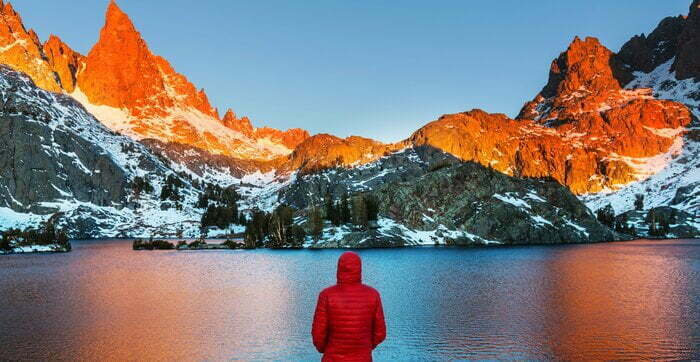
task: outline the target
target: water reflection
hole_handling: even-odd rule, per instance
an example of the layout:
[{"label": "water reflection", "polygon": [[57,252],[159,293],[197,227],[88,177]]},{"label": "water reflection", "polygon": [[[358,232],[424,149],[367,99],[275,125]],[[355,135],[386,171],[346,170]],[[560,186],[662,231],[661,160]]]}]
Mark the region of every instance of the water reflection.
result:
[{"label": "water reflection", "polygon": [[603,248],[595,246],[581,247],[574,249],[562,248],[551,258],[547,259],[547,272],[559,277],[546,279],[550,285],[543,290],[550,292],[545,305],[549,306],[545,331],[550,348],[557,357],[567,359],[582,359],[592,354],[603,359],[638,359],[650,356],[663,359],[693,356],[694,343],[698,343],[697,334],[693,340],[690,322],[698,317],[697,311],[687,314],[687,306],[697,305],[697,300],[691,301],[691,297],[697,298],[697,268],[673,246],[668,246],[658,255],[648,252],[651,245],[630,245],[616,244]]},{"label": "water reflection", "polygon": [[[445,249],[371,250],[361,252],[365,265],[365,280],[382,291],[390,339],[376,351],[376,360],[512,359],[700,359],[700,282],[700,241],[679,241],[574,246],[495,249]],[[341,251],[271,251],[133,252],[128,241],[78,242],[72,254],[0,257],[0,304],[5,309],[0,315],[0,359],[107,360],[296,360],[319,359],[309,340],[310,322],[317,292],[335,282],[335,261]]]}]

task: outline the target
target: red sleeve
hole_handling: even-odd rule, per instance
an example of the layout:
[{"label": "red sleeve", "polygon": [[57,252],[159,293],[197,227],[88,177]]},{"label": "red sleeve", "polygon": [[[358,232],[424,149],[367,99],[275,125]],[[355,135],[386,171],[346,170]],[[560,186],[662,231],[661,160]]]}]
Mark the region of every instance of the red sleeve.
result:
[{"label": "red sleeve", "polygon": [[325,348],[326,348],[328,332],[328,303],[326,294],[322,292],[319,296],[314,316],[312,328],[312,332],[313,344],[320,353],[324,353]]},{"label": "red sleeve", "polygon": [[373,348],[375,348],[385,340],[386,336],[386,328],[381,298],[378,294],[377,299],[377,306],[375,312],[374,320],[373,343]]}]

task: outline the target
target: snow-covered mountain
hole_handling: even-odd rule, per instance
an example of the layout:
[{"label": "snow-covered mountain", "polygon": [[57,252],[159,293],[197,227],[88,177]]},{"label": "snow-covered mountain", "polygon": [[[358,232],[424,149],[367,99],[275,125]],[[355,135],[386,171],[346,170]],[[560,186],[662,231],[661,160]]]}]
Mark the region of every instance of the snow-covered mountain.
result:
[{"label": "snow-covered mountain", "polygon": [[231,110],[221,119],[216,108],[211,106],[204,90],[199,90],[183,75],[176,72],[166,59],[153,54],[129,18],[114,1],[110,1],[106,14],[106,19],[98,41],[86,56],[77,53],[53,34],[43,45],[34,31],[27,31],[20,17],[10,4],[0,1],[0,62],[26,73],[41,87],[47,90],[69,94],[105,125],[112,130],[138,140],[156,139],[166,143],[175,143],[193,146],[211,153],[246,159],[268,160],[289,154],[300,143],[309,136],[308,132],[298,129],[281,131],[265,127],[253,128],[247,118],[237,118]]},{"label": "snow-covered mountain", "polygon": [[[167,235],[198,236],[202,211],[194,206],[203,190],[199,178],[177,173],[142,144],[129,137],[114,133],[98,121],[79,103],[67,95],[46,91],[37,87],[27,75],[15,71],[6,66],[0,66],[0,167],[0,225],[4,228],[35,226],[55,214],[60,214],[58,225],[66,229],[73,238]],[[176,181],[180,201],[161,200],[160,194],[169,176]]]},{"label": "snow-covered mountain", "polygon": [[661,21],[657,28],[647,36],[643,34],[633,38],[623,46],[619,54],[625,65],[632,73],[632,78],[624,87],[629,90],[650,89],[655,98],[675,101],[684,104],[694,115],[693,122],[684,129],[660,134],[673,140],[673,145],[667,152],[656,157],[655,163],[659,165],[642,180],[616,190],[584,196],[584,200],[592,208],[598,208],[610,203],[618,213],[634,209],[634,202],[636,194],[645,195],[645,209],[669,206],[697,215],[700,211],[700,124],[698,120],[700,114],[700,0],[694,0],[687,16],[668,17]]},{"label": "snow-covered mountain", "polygon": [[[634,209],[637,195],[645,195],[644,210],[672,207],[684,211],[691,229],[700,204],[700,123],[700,54],[700,0],[694,0],[688,16],[666,18],[652,34],[633,37],[617,54],[593,38],[577,39],[551,63],[549,81],[515,119],[479,110],[441,116],[401,142],[386,144],[364,137],[341,138],[326,134],[311,136],[301,128],[285,131],[253,126],[248,118],[239,116],[229,109],[222,118],[207,97],[163,58],[152,53],[128,16],[111,0],[98,42],[87,55],[79,54],[53,34],[43,45],[35,32],[26,29],[11,5],[0,0],[0,55],[3,104],[0,113],[0,166],[0,228],[34,225],[57,212],[63,213],[62,224],[83,237],[171,235],[198,235],[202,210],[195,207],[205,183],[234,188],[245,198],[238,204],[242,210],[271,210],[282,203],[297,207],[302,221],[308,208],[347,193],[368,193],[382,200],[380,222],[374,234],[337,229],[330,245],[345,245],[372,238],[395,245],[402,236],[415,245],[436,241],[513,242],[513,234],[498,232],[499,224],[488,224],[489,218],[510,217],[526,222],[504,228],[521,234],[524,241],[586,240],[613,238],[581,203],[596,211],[611,203],[618,215]],[[182,199],[175,203],[158,196],[169,176],[178,178]],[[443,203],[433,204],[419,194],[426,183],[445,188]],[[465,179],[499,183],[503,185],[463,185]],[[139,193],[142,180],[148,180],[154,190]],[[568,188],[568,192],[551,185],[551,180]]]}]

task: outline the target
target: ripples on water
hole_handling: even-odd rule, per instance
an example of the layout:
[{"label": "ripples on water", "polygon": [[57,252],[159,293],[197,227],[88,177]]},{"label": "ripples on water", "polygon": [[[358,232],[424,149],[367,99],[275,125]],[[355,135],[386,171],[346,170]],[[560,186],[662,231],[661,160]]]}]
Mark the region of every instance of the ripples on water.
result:
[{"label": "ripples on water", "polygon": [[[388,327],[388,339],[375,353],[376,360],[515,359],[700,359],[700,241],[642,241],[634,243],[491,249],[455,249],[433,248],[363,251],[365,281],[382,292]],[[319,358],[310,342],[310,323],[318,291],[335,282],[335,262],[341,251],[269,251],[133,252],[128,241],[75,242],[73,254],[11,256],[0,258],[0,359],[57,360],[306,360]]]}]

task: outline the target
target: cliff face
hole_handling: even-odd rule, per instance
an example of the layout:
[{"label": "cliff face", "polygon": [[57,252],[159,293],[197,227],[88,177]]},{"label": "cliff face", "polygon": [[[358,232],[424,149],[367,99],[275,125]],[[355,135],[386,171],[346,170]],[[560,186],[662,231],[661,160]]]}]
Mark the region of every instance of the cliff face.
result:
[{"label": "cliff face", "polygon": [[176,106],[190,107],[210,117],[217,117],[204,92],[198,90],[183,76],[175,72],[168,62],[161,57],[153,55],[127,15],[112,1],[107,10],[105,24],[101,31],[99,40],[85,58],[85,68],[78,76],[79,87],[87,97],[91,104],[108,106],[119,109],[127,108],[137,118],[165,117],[170,109]]},{"label": "cliff face", "polygon": [[[629,184],[614,193],[586,195],[584,199],[591,208],[599,208],[609,203],[619,212],[634,210],[635,195],[640,194],[645,195],[645,209],[669,206],[694,213],[700,210],[700,140],[697,119],[700,115],[700,85],[699,81],[700,58],[697,52],[700,41],[699,25],[700,19],[700,2],[696,0],[692,4],[687,15],[665,18],[648,36],[643,34],[634,37],[621,48],[620,57],[633,75],[633,79],[625,85],[625,89],[632,91],[648,90],[649,94],[655,98],[683,103],[693,114],[694,120],[681,132],[676,133],[671,151],[664,155],[654,157],[664,161],[658,171],[641,181]],[[662,132],[669,137],[675,133]]]},{"label": "cliff face", "polygon": [[[0,227],[5,228],[33,226],[55,214],[60,227],[65,229],[72,238],[165,235],[174,236],[178,229],[194,237],[199,231],[198,221],[203,210],[195,209],[194,204],[202,191],[183,178],[141,144],[128,137],[114,134],[88,113],[78,102],[66,95],[48,92],[37,87],[27,75],[17,72],[6,66],[0,66],[0,210]],[[163,203],[159,196],[167,177],[177,177],[180,181],[181,207],[171,209]],[[153,190],[139,190],[135,182],[138,177],[152,186]]]},{"label": "cliff face", "polygon": [[125,188],[128,178],[125,171],[91,139],[77,135],[69,126],[78,122],[69,119],[72,115],[56,112],[54,107],[65,107],[69,109],[79,107],[73,100],[66,96],[45,97],[34,89],[31,81],[6,67],[0,67],[0,177],[2,185],[0,193],[3,205],[18,211],[27,211],[40,214],[51,208],[42,203],[58,200],[68,194],[75,200],[102,206],[123,202],[125,198]]},{"label": "cliff face", "polygon": [[676,72],[678,80],[682,80],[692,78],[697,81],[700,81],[700,0],[695,0],[691,5],[683,30],[678,37],[677,44],[677,53],[673,68]]},{"label": "cliff face", "polygon": [[111,1],[106,12],[106,19],[98,41],[86,57],[74,51],[53,34],[45,44],[41,44],[33,31],[26,30],[20,17],[9,4],[0,3],[0,62],[29,75],[39,87],[51,91],[71,94],[102,122],[111,129],[137,139],[153,138],[162,142],[188,145],[209,153],[251,160],[267,160],[286,155],[309,136],[308,132],[298,129],[283,131],[265,127],[253,128],[249,120],[244,119],[249,129],[232,118],[233,111],[220,120],[217,109],[212,107],[204,90],[198,89],[183,75],[175,71],[167,60],[152,53],[147,44],[130,19],[118,6],[115,1]]},{"label": "cliff face", "polygon": [[[380,210],[376,225],[365,230],[345,226],[328,228],[323,239],[311,246],[316,248],[333,247],[391,247],[417,245],[491,245],[496,244],[513,245],[557,243],[593,242],[617,240],[619,236],[598,222],[590,211],[568,189],[553,181],[511,177],[472,162],[464,163],[451,161],[439,168],[415,169],[402,176],[414,177],[407,180],[384,180],[365,194],[377,200]],[[429,147],[403,152],[425,162]],[[391,165],[392,156],[376,165]],[[334,176],[324,172],[318,179]]]},{"label": "cliff face", "polygon": [[[391,145],[361,137],[341,138],[326,134],[311,136],[303,129],[280,130],[254,126],[251,120],[229,109],[221,119],[204,91],[198,89],[163,58],[153,54],[127,15],[112,0],[98,42],[85,57],[53,35],[43,45],[33,31],[26,30],[14,8],[0,0],[0,62],[28,75],[29,79],[2,67],[3,84],[0,111],[3,160],[0,202],[18,212],[47,213],[65,209],[60,200],[71,200],[69,212],[77,213],[75,205],[86,203],[92,206],[78,213],[87,219],[99,213],[102,220],[121,220],[121,224],[136,230],[135,212],[118,209],[131,202],[125,187],[137,174],[179,172],[224,186],[270,180],[274,187],[252,190],[246,205],[252,208],[284,202],[303,208],[320,201],[318,195],[376,191],[389,183],[403,194],[384,188],[385,213],[409,228],[427,228],[430,224],[416,220],[428,207],[402,198],[421,188],[415,180],[446,188],[445,194],[434,195],[449,208],[467,208],[474,200],[453,204],[464,198],[462,193],[482,193],[492,185],[479,188],[457,187],[462,181],[510,183],[511,188],[495,190],[490,194],[517,193],[517,199],[530,203],[516,179],[531,178],[554,180],[566,187],[594,209],[612,202],[618,212],[630,210],[636,194],[648,194],[649,207],[672,206],[693,212],[700,207],[700,139],[695,117],[700,116],[699,0],[693,1],[689,15],[664,19],[652,33],[634,37],[616,54],[593,38],[577,39],[551,63],[547,85],[514,118],[478,110],[446,115],[422,127],[406,140]],[[472,231],[478,229],[481,240],[507,240],[508,236],[482,230],[489,217],[512,217],[525,215],[501,212],[510,206],[492,200],[477,224],[465,224],[453,217],[440,218],[442,226]],[[501,179],[473,165],[446,172],[431,172],[442,163],[472,162],[504,174]],[[544,239],[548,228],[530,225],[517,230]],[[139,149],[135,154],[115,150],[116,143]],[[563,226],[558,238],[576,238]],[[177,217],[196,219],[197,212],[190,210]],[[571,201],[571,217],[583,217]],[[146,208],[152,211],[161,205],[153,200]],[[97,138],[78,132],[88,128]],[[564,219],[550,219],[551,224],[565,223]],[[255,202],[270,195],[270,199],[257,206]],[[536,215],[549,215],[543,206]],[[103,124],[94,124],[91,113]],[[570,200],[570,195],[556,195]],[[402,209],[404,204],[416,209]]]},{"label": "cliff face", "polygon": [[635,77],[620,57],[603,46],[596,38],[576,38],[567,50],[553,61],[548,82],[535,99],[524,106],[517,120],[501,114],[492,114],[479,110],[444,116],[418,130],[408,139],[397,144],[387,145],[360,138],[343,140],[329,135],[319,135],[304,142],[289,156],[288,169],[306,171],[371,162],[378,156],[410,146],[430,146],[451,154],[464,161],[473,161],[510,175],[524,177],[550,177],[567,186],[576,194],[584,194],[619,188],[627,184],[646,179],[662,169],[669,160],[659,161],[665,155],[678,152],[677,147],[692,120],[692,115],[686,106],[672,101],[656,99],[650,89],[624,89]]},{"label": "cliff face", "polygon": [[13,68],[27,74],[34,80],[36,84],[45,89],[56,92],[62,90],[61,85],[50,65],[45,61],[46,57],[43,50],[37,34],[32,30],[27,31],[24,26],[21,18],[10,3],[5,3],[0,0],[0,63],[8,65]]},{"label": "cliff face", "polygon": [[57,36],[51,35],[48,40],[43,46],[43,50],[47,58],[47,62],[52,68],[62,87],[66,92],[71,93],[74,91],[77,85],[77,74],[79,69],[83,66],[85,59],[82,55],[74,51]]}]

